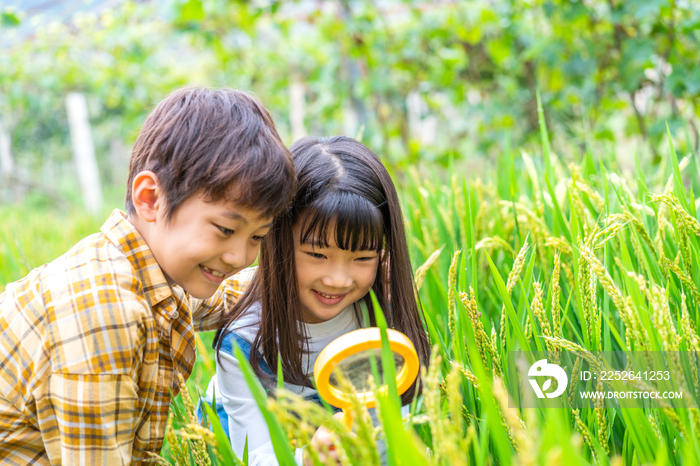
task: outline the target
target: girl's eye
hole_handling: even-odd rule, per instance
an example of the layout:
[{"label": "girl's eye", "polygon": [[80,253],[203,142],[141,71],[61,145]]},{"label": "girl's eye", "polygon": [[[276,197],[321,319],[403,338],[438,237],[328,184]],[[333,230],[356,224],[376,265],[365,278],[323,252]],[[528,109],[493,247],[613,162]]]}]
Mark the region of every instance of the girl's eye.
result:
[{"label": "girl's eye", "polygon": [[357,261],[364,262],[372,261],[376,257],[360,257],[356,258]]},{"label": "girl's eye", "polygon": [[229,229],[224,227],[218,226],[219,230],[226,236],[230,236],[234,234],[234,230]]},{"label": "girl's eye", "polygon": [[257,242],[261,242],[265,237],[266,236],[259,236],[257,235],[252,237],[252,240],[257,243]]},{"label": "girl's eye", "polygon": [[308,255],[316,259],[323,259],[325,256],[323,254],[311,252],[307,252]]}]

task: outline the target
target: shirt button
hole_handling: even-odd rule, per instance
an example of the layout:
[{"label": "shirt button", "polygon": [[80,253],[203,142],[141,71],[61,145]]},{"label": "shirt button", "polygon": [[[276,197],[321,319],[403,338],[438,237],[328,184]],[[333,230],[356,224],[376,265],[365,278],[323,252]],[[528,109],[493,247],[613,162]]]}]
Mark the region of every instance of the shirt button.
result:
[{"label": "shirt button", "polygon": [[173,311],[170,315],[170,317],[174,320],[178,319],[179,317],[179,312],[177,311]]}]

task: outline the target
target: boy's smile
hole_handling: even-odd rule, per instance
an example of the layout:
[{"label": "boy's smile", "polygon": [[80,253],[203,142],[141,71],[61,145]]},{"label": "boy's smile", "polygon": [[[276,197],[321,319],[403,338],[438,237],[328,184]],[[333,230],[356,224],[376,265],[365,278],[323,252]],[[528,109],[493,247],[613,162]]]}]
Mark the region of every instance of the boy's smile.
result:
[{"label": "boy's smile", "polygon": [[300,244],[301,228],[299,224],[293,228],[296,270],[300,299],[306,323],[318,323],[332,319],[348,306],[366,295],[374,283],[379,263],[379,254],[375,251],[353,251],[340,249],[335,242],[334,228],[329,228],[329,247],[325,248],[318,244]]},{"label": "boy's smile", "polygon": [[211,280],[216,282],[217,281],[223,281],[227,274],[224,272],[219,272],[204,266],[201,266],[205,274],[205,276]]},{"label": "boy's smile", "polygon": [[[178,284],[194,298],[207,299],[213,295],[222,281],[252,264],[256,259],[261,241],[272,225],[272,218],[260,217],[257,212],[244,208],[235,202],[222,200],[214,202],[209,201],[202,195],[195,195],[185,201],[175,212],[170,220],[166,219],[161,201],[151,202],[152,207],[143,211],[145,215],[134,216],[130,219],[145,239],[169,284]],[[137,212],[142,213],[143,206],[137,204]]]}]

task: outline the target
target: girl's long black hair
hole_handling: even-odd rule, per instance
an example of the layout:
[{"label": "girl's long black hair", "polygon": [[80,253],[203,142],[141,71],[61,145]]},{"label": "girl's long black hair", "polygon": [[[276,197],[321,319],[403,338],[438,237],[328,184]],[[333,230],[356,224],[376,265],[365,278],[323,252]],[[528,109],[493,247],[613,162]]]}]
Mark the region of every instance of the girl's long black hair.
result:
[{"label": "girl's long black hair", "polygon": [[[259,348],[270,369],[276,374],[279,353],[285,382],[312,388],[312,383],[302,367],[302,356],[308,349],[307,336],[304,332],[303,313],[299,298],[292,228],[300,222],[302,243],[314,236],[324,247],[329,245],[328,235],[334,233],[337,246],[346,250],[375,250],[381,253],[376,279],[372,288],[391,328],[401,331],[412,340],[422,365],[427,365],[430,357],[430,345],[422,321],[416,295],[401,211],[397,194],[389,174],[377,156],[360,142],[343,135],[329,138],[304,137],[290,147],[297,176],[297,191],[289,208],[275,220],[272,228],[261,244],[258,269],[249,288],[229,313],[223,317],[213,345],[218,350],[229,326],[249,307],[259,300],[262,308],[260,327],[252,347]],[[266,377],[259,366],[260,358],[257,351],[251,351],[250,362],[258,377]],[[370,293],[362,298],[369,311],[371,325],[376,325]],[[416,383],[402,397],[404,403],[410,402],[416,394]],[[358,321],[362,323],[361,308],[356,303],[355,310]]]}]

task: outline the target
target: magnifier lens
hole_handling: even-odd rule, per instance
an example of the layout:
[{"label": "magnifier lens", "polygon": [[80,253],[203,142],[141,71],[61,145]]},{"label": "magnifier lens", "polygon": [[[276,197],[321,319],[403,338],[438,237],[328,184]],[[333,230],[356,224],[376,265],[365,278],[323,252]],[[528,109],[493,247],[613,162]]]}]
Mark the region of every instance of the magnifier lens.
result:
[{"label": "magnifier lens", "polygon": [[[352,384],[358,393],[370,392],[369,378],[372,374],[371,359],[375,358],[377,365],[379,376],[383,377],[380,348],[374,348],[365,350],[351,355],[345,358],[336,365],[330,375],[329,380],[330,385],[337,389],[344,391],[340,382],[341,378],[344,378]],[[405,363],[404,357],[397,353],[393,353],[394,360],[397,374],[401,371]]]}]

